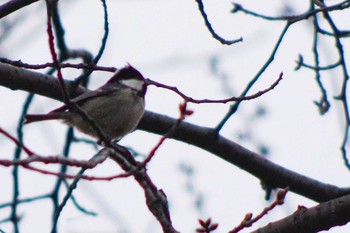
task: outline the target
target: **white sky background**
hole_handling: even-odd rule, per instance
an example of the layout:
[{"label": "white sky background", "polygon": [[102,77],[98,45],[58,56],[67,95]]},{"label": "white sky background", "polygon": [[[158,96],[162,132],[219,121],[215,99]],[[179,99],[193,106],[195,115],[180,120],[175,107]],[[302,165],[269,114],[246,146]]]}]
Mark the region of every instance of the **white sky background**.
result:
[{"label": "white sky background", "polygon": [[[108,1],[110,35],[105,52],[99,64],[105,66],[122,67],[128,62],[137,68],[147,77],[165,84],[174,85],[192,97],[218,99],[238,95],[267,59],[284,25],[280,22],[268,22],[240,14],[232,15],[230,1],[204,1],[206,11],[216,32],[228,40],[243,37],[243,43],[226,46],[213,39],[205,26],[195,1],[132,0],[128,1]],[[331,111],[321,118],[313,103],[320,95],[311,71],[294,71],[298,54],[303,54],[306,62],[311,63],[312,29],[308,21],[292,26],[284,40],[273,64],[264,74],[250,93],[267,88],[277,79],[280,72],[284,71],[284,80],[271,92],[256,100],[243,103],[236,115],[231,118],[222,131],[223,135],[238,142],[238,133],[250,130],[255,141],[268,145],[270,150],[269,159],[287,168],[316,179],[343,187],[348,185],[350,176],[343,163],[339,149],[343,135],[343,124],[340,105],[331,98],[338,94],[341,77],[337,71],[323,76],[332,105]],[[167,140],[147,168],[156,186],[164,190],[169,199],[171,215],[175,228],[182,232],[193,232],[197,226],[197,219],[210,217],[219,224],[218,232],[226,232],[239,224],[246,213],[251,212],[257,215],[267,204],[258,179],[230,164],[206,152],[183,143]],[[89,217],[79,212],[70,202],[64,210],[59,223],[59,232],[160,232],[159,225],[146,207],[142,189],[131,179],[106,182],[80,182],[74,194],[81,206],[99,213],[98,217]],[[1,46],[0,55],[13,59],[35,64],[51,61],[47,45],[45,8],[36,3],[18,12],[13,17],[26,13],[27,17]],[[103,12],[100,1],[87,0],[63,1],[60,8],[68,46],[72,48],[83,48],[96,53],[102,36]],[[25,142],[28,147],[43,155],[61,155],[66,127],[56,121],[25,126]],[[19,206],[19,213],[23,215],[22,232],[47,232],[51,225],[51,203],[46,200]],[[14,135],[17,122],[26,93],[0,88],[1,95],[0,102],[0,125]],[[146,109],[174,117],[178,117],[178,106],[182,99],[170,92],[150,87],[147,96]],[[55,178],[21,169],[21,198],[30,197],[51,191]],[[196,112],[186,121],[203,126],[215,126],[225,114],[229,105],[190,104],[189,108]],[[289,192],[284,206],[277,208],[252,228],[241,232],[247,232],[288,215],[295,211],[298,205],[312,206],[316,203]],[[121,144],[130,146],[146,155],[157,142],[160,136],[137,131],[122,140]],[[283,9],[282,1],[269,1],[268,5],[261,1],[242,1],[243,6],[268,15],[280,15]],[[0,203],[10,201],[12,196],[11,168],[0,167]],[[59,106],[59,102],[42,97],[35,97],[35,101],[30,109],[30,113],[44,113]],[[119,172],[113,162],[107,161],[87,174],[99,176],[113,175]],[[89,159],[94,153],[90,146],[75,145],[71,153],[74,158]],[[321,64],[334,63],[333,41],[328,39],[321,58]],[[11,158],[15,147],[6,138],[0,136],[1,158]],[[219,71],[227,76],[227,85],[210,72],[210,61],[214,58],[218,59]],[[97,88],[110,77],[109,73],[95,72],[91,84],[91,89]],[[267,117],[252,121],[248,120],[260,105],[267,109]],[[308,6],[302,1],[288,1],[288,4],[299,13]],[[198,212],[194,207],[196,194],[203,195],[203,212]],[[179,169],[180,163],[193,168],[193,176],[189,178]],[[248,141],[239,142],[253,151],[257,151],[256,144]],[[328,231],[333,233],[350,231],[349,225]],[[341,24],[350,15],[348,10],[336,19]],[[0,220],[8,216],[9,209],[1,209]],[[0,228],[7,232],[11,231],[10,224],[2,224]],[[193,184],[194,194],[186,190],[186,183]],[[65,78],[74,77],[75,71],[65,71]],[[56,166],[37,165],[54,171]],[[233,92],[225,94],[224,89]],[[76,169],[70,169],[73,175]]]}]

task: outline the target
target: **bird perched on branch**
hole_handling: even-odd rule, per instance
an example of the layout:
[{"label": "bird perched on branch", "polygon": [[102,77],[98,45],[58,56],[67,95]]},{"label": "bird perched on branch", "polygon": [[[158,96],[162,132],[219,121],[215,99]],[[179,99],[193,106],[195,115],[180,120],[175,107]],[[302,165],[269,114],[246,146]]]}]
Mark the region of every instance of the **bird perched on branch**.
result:
[{"label": "bird perched on branch", "polygon": [[[117,71],[109,81],[99,88],[93,91],[88,91],[70,100],[71,105],[77,105],[100,128],[108,140],[119,139],[123,137],[135,129],[139,122],[144,112],[145,104],[144,97],[146,93],[147,87],[146,81],[140,72],[130,65],[127,66]],[[63,120],[63,122],[79,130],[84,133],[100,139],[95,126],[94,128],[91,122],[87,121],[80,112],[66,104],[46,114],[30,114],[25,116],[25,124],[39,121],[50,120]]]}]

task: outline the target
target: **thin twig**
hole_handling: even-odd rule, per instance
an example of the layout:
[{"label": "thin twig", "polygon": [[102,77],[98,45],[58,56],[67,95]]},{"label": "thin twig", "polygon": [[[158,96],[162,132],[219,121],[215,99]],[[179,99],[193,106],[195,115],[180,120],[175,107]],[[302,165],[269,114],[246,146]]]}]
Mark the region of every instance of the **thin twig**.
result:
[{"label": "thin twig", "polygon": [[148,79],[146,80],[148,85],[153,85],[162,88],[170,90],[174,92],[184,99],[186,102],[191,103],[199,104],[208,103],[224,103],[241,101],[250,100],[257,98],[261,96],[274,89],[279,83],[282,79],[283,75],[283,73],[281,72],[278,79],[268,88],[264,90],[258,92],[254,94],[248,96],[232,97],[224,99],[213,100],[211,99],[195,99],[189,96],[188,96],[179,90],[178,89],[178,88],[174,86],[170,86]]},{"label": "thin twig", "polygon": [[205,24],[212,36],[221,43],[227,45],[231,45],[235,43],[242,42],[243,40],[243,38],[242,37],[238,39],[232,40],[227,40],[218,35],[215,31],[212,26],[204,9],[204,6],[202,0],[196,0],[196,1],[198,5],[199,10],[205,22]]}]

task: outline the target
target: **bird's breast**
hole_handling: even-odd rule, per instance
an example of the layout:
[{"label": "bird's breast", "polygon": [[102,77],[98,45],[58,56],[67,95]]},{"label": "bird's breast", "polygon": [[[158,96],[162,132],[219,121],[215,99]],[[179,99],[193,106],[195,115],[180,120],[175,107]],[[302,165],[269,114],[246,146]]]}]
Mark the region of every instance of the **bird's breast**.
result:
[{"label": "bird's breast", "polygon": [[[108,137],[112,139],[121,138],[136,128],[144,112],[145,103],[143,98],[139,97],[132,89],[124,89],[112,94],[91,99],[82,104],[82,109],[92,118]],[[96,131],[92,128],[90,124],[82,119],[80,115],[73,117],[69,123],[76,127],[83,132],[91,135],[97,137]]]}]

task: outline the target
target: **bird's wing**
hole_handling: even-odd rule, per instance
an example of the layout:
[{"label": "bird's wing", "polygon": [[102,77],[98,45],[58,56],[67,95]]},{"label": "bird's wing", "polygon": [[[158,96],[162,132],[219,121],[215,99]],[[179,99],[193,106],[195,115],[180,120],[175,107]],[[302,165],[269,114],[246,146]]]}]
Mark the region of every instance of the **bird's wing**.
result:
[{"label": "bird's wing", "polygon": [[[86,100],[100,96],[108,95],[113,92],[116,91],[116,88],[112,89],[108,88],[105,88],[105,86],[103,86],[99,88],[99,89],[91,91],[92,90],[87,91],[80,95],[72,99],[71,98],[71,102],[80,105],[86,101]],[[51,111],[49,112],[51,113],[62,112],[68,109],[69,108],[67,104],[62,105],[62,106]]]}]

